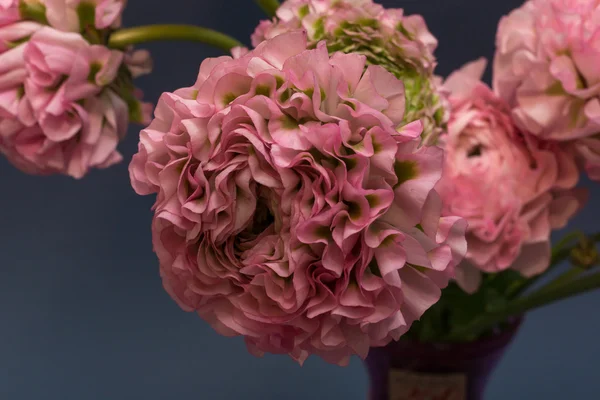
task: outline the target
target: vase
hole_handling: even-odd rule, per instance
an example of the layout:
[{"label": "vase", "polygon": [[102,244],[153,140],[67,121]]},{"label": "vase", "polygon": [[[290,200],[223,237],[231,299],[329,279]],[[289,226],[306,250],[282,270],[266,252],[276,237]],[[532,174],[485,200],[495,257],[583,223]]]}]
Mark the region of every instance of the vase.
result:
[{"label": "vase", "polygon": [[520,327],[522,318],[518,318],[508,322],[503,329],[477,341],[464,343],[421,343],[402,339],[385,347],[372,348],[365,362],[369,374],[370,382],[369,400],[482,400],[487,381]]}]

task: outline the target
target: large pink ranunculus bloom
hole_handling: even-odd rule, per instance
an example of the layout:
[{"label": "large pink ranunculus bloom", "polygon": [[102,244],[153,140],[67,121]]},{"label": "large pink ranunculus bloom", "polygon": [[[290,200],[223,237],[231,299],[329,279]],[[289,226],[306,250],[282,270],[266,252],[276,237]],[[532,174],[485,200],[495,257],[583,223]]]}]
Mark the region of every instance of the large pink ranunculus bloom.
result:
[{"label": "large pink ranunculus bloom", "polygon": [[599,168],[592,164],[598,160],[585,151],[585,142],[579,144],[576,140],[600,133],[600,34],[600,0],[575,1],[571,0],[530,0],[501,20],[497,35],[497,50],[494,63],[494,90],[511,106],[514,118],[519,127],[545,140],[576,141],[575,147],[583,150],[580,154],[588,164],[588,168]]},{"label": "large pink ranunculus bloom", "polygon": [[[149,121],[150,107],[138,101],[139,94],[132,84],[132,77],[149,70],[149,56],[147,52],[125,52],[109,49],[105,44],[91,45],[86,33],[63,32],[27,18],[46,11],[41,3],[22,3],[32,5],[33,9],[24,8],[19,20],[0,27],[0,151],[21,170],[37,174],[65,174],[81,179],[92,167],[105,168],[122,159],[115,147],[125,134],[129,120],[142,122]],[[0,7],[0,20],[11,11]]]},{"label": "large pink ranunculus bloom", "polygon": [[301,363],[312,352],[333,363],[346,364],[353,353],[365,357],[370,346],[382,346],[403,334],[438,299],[466,248],[464,220],[454,217],[440,218],[441,200],[433,188],[442,173],[442,150],[436,147],[419,147],[420,122],[397,129],[405,110],[403,83],[379,66],[365,67],[365,57],[357,54],[328,53],[325,42],[307,51],[306,33],[299,31],[277,36],[236,59],[224,57],[203,61],[195,85],[161,96],[152,124],[142,132],[139,148],[130,165],[131,184],[139,194],[157,193],[152,238],[165,288],[184,309],[196,312],[224,335],[243,335],[253,354],[268,352],[288,354]]},{"label": "large pink ranunculus bloom", "polygon": [[330,52],[356,53],[366,55],[368,64],[382,66],[404,82],[407,101],[404,123],[420,120],[424,126],[424,131],[421,137],[426,144],[435,143],[447,121],[447,114],[444,109],[443,94],[439,91],[438,80],[434,75],[436,60],[433,53],[437,46],[437,39],[430,33],[422,16],[418,15],[406,15],[402,9],[387,9],[371,0],[287,0],[278,8],[276,18],[271,21],[262,21],[252,36],[252,42],[254,46],[267,39],[272,38],[282,33],[302,28],[308,32],[309,46],[313,47],[322,40],[326,41]]},{"label": "large pink ranunculus bloom", "polygon": [[448,78],[445,85],[450,93],[452,112],[447,135],[443,138],[446,156],[444,174],[437,187],[444,201],[444,214],[464,216],[469,226],[467,232],[468,251],[465,259],[457,269],[457,281],[462,288],[472,293],[479,286],[482,271],[490,273],[512,268],[527,276],[539,274],[548,267],[550,259],[550,235],[552,230],[563,227],[571,216],[579,209],[584,199],[578,191],[572,190],[578,181],[579,174],[572,156],[555,143],[546,143],[516,127],[512,120],[508,105],[496,96],[489,87],[480,81],[486,65],[485,59],[481,59],[463,67]]}]

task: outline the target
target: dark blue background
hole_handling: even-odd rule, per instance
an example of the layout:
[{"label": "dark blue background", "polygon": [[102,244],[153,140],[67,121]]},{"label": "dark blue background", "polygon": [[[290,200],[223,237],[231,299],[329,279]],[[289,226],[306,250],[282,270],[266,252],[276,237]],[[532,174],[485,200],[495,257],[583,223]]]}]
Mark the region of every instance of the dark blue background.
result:
[{"label": "dark blue background", "polygon": [[[136,196],[128,183],[127,162],[105,171],[95,171],[81,182],[64,177],[33,177],[19,172],[0,159],[0,322],[0,399],[64,400],[261,399],[365,399],[368,382],[361,362],[355,359],[348,368],[333,367],[313,357],[301,368],[285,356],[268,356],[260,360],[248,354],[241,339],[221,338],[196,316],[181,311],[162,289],[156,259],[151,248],[150,228],[152,198]],[[600,328],[598,314],[600,291],[569,300],[531,313],[489,385],[488,400],[525,399],[596,399],[600,390],[597,368],[600,351]],[[446,75],[463,63],[480,56],[492,57],[497,20],[505,13],[519,5],[519,0],[401,0],[384,2],[386,6],[404,7],[408,12],[424,14],[432,31],[439,39],[439,74]],[[221,30],[246,41],[262,14],[250,0],[130,0],[125,19],[127,25],[174,22],[199,24]],[[199,63],[206,57],[220,55],[219,51],[194,43],[164,43],[149,45],[155,59],[155,73],[138,82],[154,102],[161,92],[193,84]],[[598,209],[594,206],[600,197],[600,190],[594,186],[592,202],[570,225],[588,231],[597,230]],[[127,161],[136,150],[139,127],[132,127],[121,148]]]}]

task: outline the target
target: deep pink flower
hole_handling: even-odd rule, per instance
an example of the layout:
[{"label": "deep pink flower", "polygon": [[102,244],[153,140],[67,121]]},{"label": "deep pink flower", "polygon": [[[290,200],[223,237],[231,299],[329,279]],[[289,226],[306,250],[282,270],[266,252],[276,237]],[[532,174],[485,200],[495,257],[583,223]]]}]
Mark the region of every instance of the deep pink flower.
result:
[{"label": "deep pink flower", "polygon": [[[516,122],[520,127],[545,140],[574,141],[600,133],[600,70],[598,66],[600,59],[600,2],[596,0],[531,0],[501,20],[497,35],[497,50],[494,63],[494,89],[511,107]],[[586,158],[590,154],[584,150],[580,155],[585,157],[588,166],[595,161]],[[584,143],[575,143],[576,148],[585,149]]]},{"label": "deep pink flower", "polygon": [[[62,5],[76,8],[79,2],[49,1],[43,3],[26,3],[20,20],[0,26],[0,151],[18,167],[29,173],[44,174],[62,173],[79,179],[94,167],[104,168],[122,160],[116,149],[118,143],[125,135],[129,121],[147,122],[150,118],[151,107],[140,102],[141,93],[131,84],[132,77],[149,72],[151,65],[148,52],[111,50],[104,44],[90,44],[88,32],[80,33],[60,31],[37,22],[40,12],[50,18],[51,11]],[[5,2],[0,4],[0,21],[7,21],[13,9]],[[97,13],[107,2],[99,1],[93,4]]]},{"label": "deep pink flower", "polygon": [[437,187],[444,201],[446,214],[463,216],[469,224],[467,232],[468,251],[466,258],[457,270],[457,282],[468,292],[476,291],[481,278],[481,271],[492,273],[512,268],[527,276],[539,274],[548,267],[550,259],[550,234],[553,229],[561,228],[580,207],[583,200],[579,192],[572,190],[578,181],[579,174],[572,156],[557,144],[546,143],[516,127],[511,119],[509,106],[491,91],[489,87],[480,81],[486,65],[484,58],[467,65],[450,76],[444,85],[450,92],[452,111],[447,134],[443,139],[445,146],[445,167],[443,177]]},{"label": "deep pink flower", "polygon": [[404,85],[380,66],[365,67],[365,56],[337,53],[329,57],[325,42],[308,51],[305,32],[292,32],[264,42],[254,50],[235,59],[224,57],[203,61],[195,86],[162,95],[152,124],[141,133],[139,148],[130,165],[131,184],[139,194],[158,193],[153,224],[153,241],[166,291],[186,310],[196,311],[223,335],[244,335],[250,350],[258,356],[264,352],[286,353],[302,363],[312,352],[333,363],[346,364],[353,353],[365,357],[370,346],[381,346],[401,336],[439,297],[466,248],[464,220],[454,217],[440,218],[441,200],[433,189],[441,174],[442,150],[436,147],[419,147],[421,127],[419,121],[396,130],[404,115]]}]

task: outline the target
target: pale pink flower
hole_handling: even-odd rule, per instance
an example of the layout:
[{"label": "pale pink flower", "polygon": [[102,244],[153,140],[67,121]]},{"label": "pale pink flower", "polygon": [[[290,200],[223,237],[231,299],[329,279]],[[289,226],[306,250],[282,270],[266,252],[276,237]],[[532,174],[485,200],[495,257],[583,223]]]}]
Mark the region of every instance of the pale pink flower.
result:
[{"label": "pale pink flower", "polygon": [[[84,175],[89,167],[109,165],[121,158],[115,150],[118,137],[126,128],[122,116],[116,118],[116,114],[126,115],[128,106],[121,100],[117,102],[115,94],[107,94],[103,99],[97,98],[107,84],[114,80],[123,57],[122,53],[97,45],[89,45],[79,34],[62,32],[49,28],[43,28],[35,32],[27,44],[19,47],[24,53],[17,60],[25,65],[21,72],[23,93],[18,92],[15,101],[18,105],[9,114],[19,122],[20,127],[0,131],[3,138],[3,150],[10,159],[20,159],[19,164],[32,163],[26,170],[42,173],[61,172],[78,178]],[[116,132],[117,126],[121,129],[120,134]],[[114,110],[111,106],[117,106],[120,110]],[[2,55],[15,53],[10,51]]]},{"label": "pale pink flower", "polygon": [[419,147],[421,127],[419,121],[400,128],[405,106],[403,83],[379,66],[367,66],[364,55],[329,54],[324,42],[307,51],[306,33],[297,31],[266,41],[245,55],[204,60],[194,86],[162,95],[151,125],[141,132],[139,148],[130,165],[131,183],[138,194],[157,193],[152,231],[164,286],[184,310],[195,311],[223,335],[243,335],[252,354],[260,355],[266,352],[288,354],[302,363],[310,353],[320,355],[327,361],[346,365],[352,353],[365,357],[370,346],[382,346],[402,335],[437,300],[466,249],[464,220],[456,217],[440,218],[441,200],[433,188],[442,173],[442,150],[436,147]]},{"label": "pale pink flower", "polygon": [[[594,135],[600,132],[600,34],[600,0],[530,0],[501,20],[497,35],[497,50],[494,63],[494,89],[511,106],[514,118],[519,127],[545,140],[572,141]],[[574,144],[576,148],[584,149],[582,143]],[[588,152],[584,151],[579,155],[588,156]],[[588,166],[594,160],[587,160]]]},{"label": "pale pink flower", "polygon": [[422,137],[425,144],[435,143],[445,126],[447,114],[443,108],[443,95],[438,89],[434,72],[436,61],[433,53],[437,46],[437,39],[430,33],[422,16],[418,15],[406,15],[402,9],[387,9],[371,0],[287,0],[282,3],[274,20],[260,22],[251,38],[254,47],[265,40],[290,31],[302,28],[308,32],[309,46],[314,46],[320,41],[326,41],[330,52],[356,53],[366,55],[368,64],[382,66],[404,82],[407,101],[405,124],[420,119],[424,126]]},{"label": "pale pink flower", "polygon": [[[118,24],[124,1],[101,1],[57,0],[10,2],[0,0],[0,151],[21,170],[37,174],[66,174],[79,179],[94,167],[105,168],[121,160],[121,156],[116,149],[118,143],[125,135],[129,121],[149,123],[152,106],[141,102],[141,92],[132,85],[132,78],[151,71],[151,61],[148,51],[112,50],[105,44],[94,44],[98,38],[109,37],[101,29]],[[80,25],[79,17],[90,19],[88,25],[74,28],[69,12],[76,10],[76,25]],[[21,6],[17,19],[13,19],[13,8]],[[51,24],[53,20],[59,21],[55,28],[43,25],[47,22]]]},{"label": "pale pink flower", "polygon": [[562,228],[568,220],[581,206],[584,199],[578,191],[571,190],[578,183],[579,172],[571,154],[556,143],[546,143],[516,127],[511,118],[510,110],[506,103],[495,95],[489,87],[480,81],[486,65],[485,59],[481,59],[463,67],[448,78],[444,86],[450,91],[452,111],[447,134],[443,139],[445,150],[445,164],[444,175],[437,187],[444,201],[446,214],[463,216],[468,222],[467,238],[468,248],[466,258],[457,270],[456,278],[459,285],[469,292],[476,291],[481,279],[481,271],[491,273],[513,268],[528,277],[541,273],[548,267],[550,259],[550,234],[553,229]]}]

